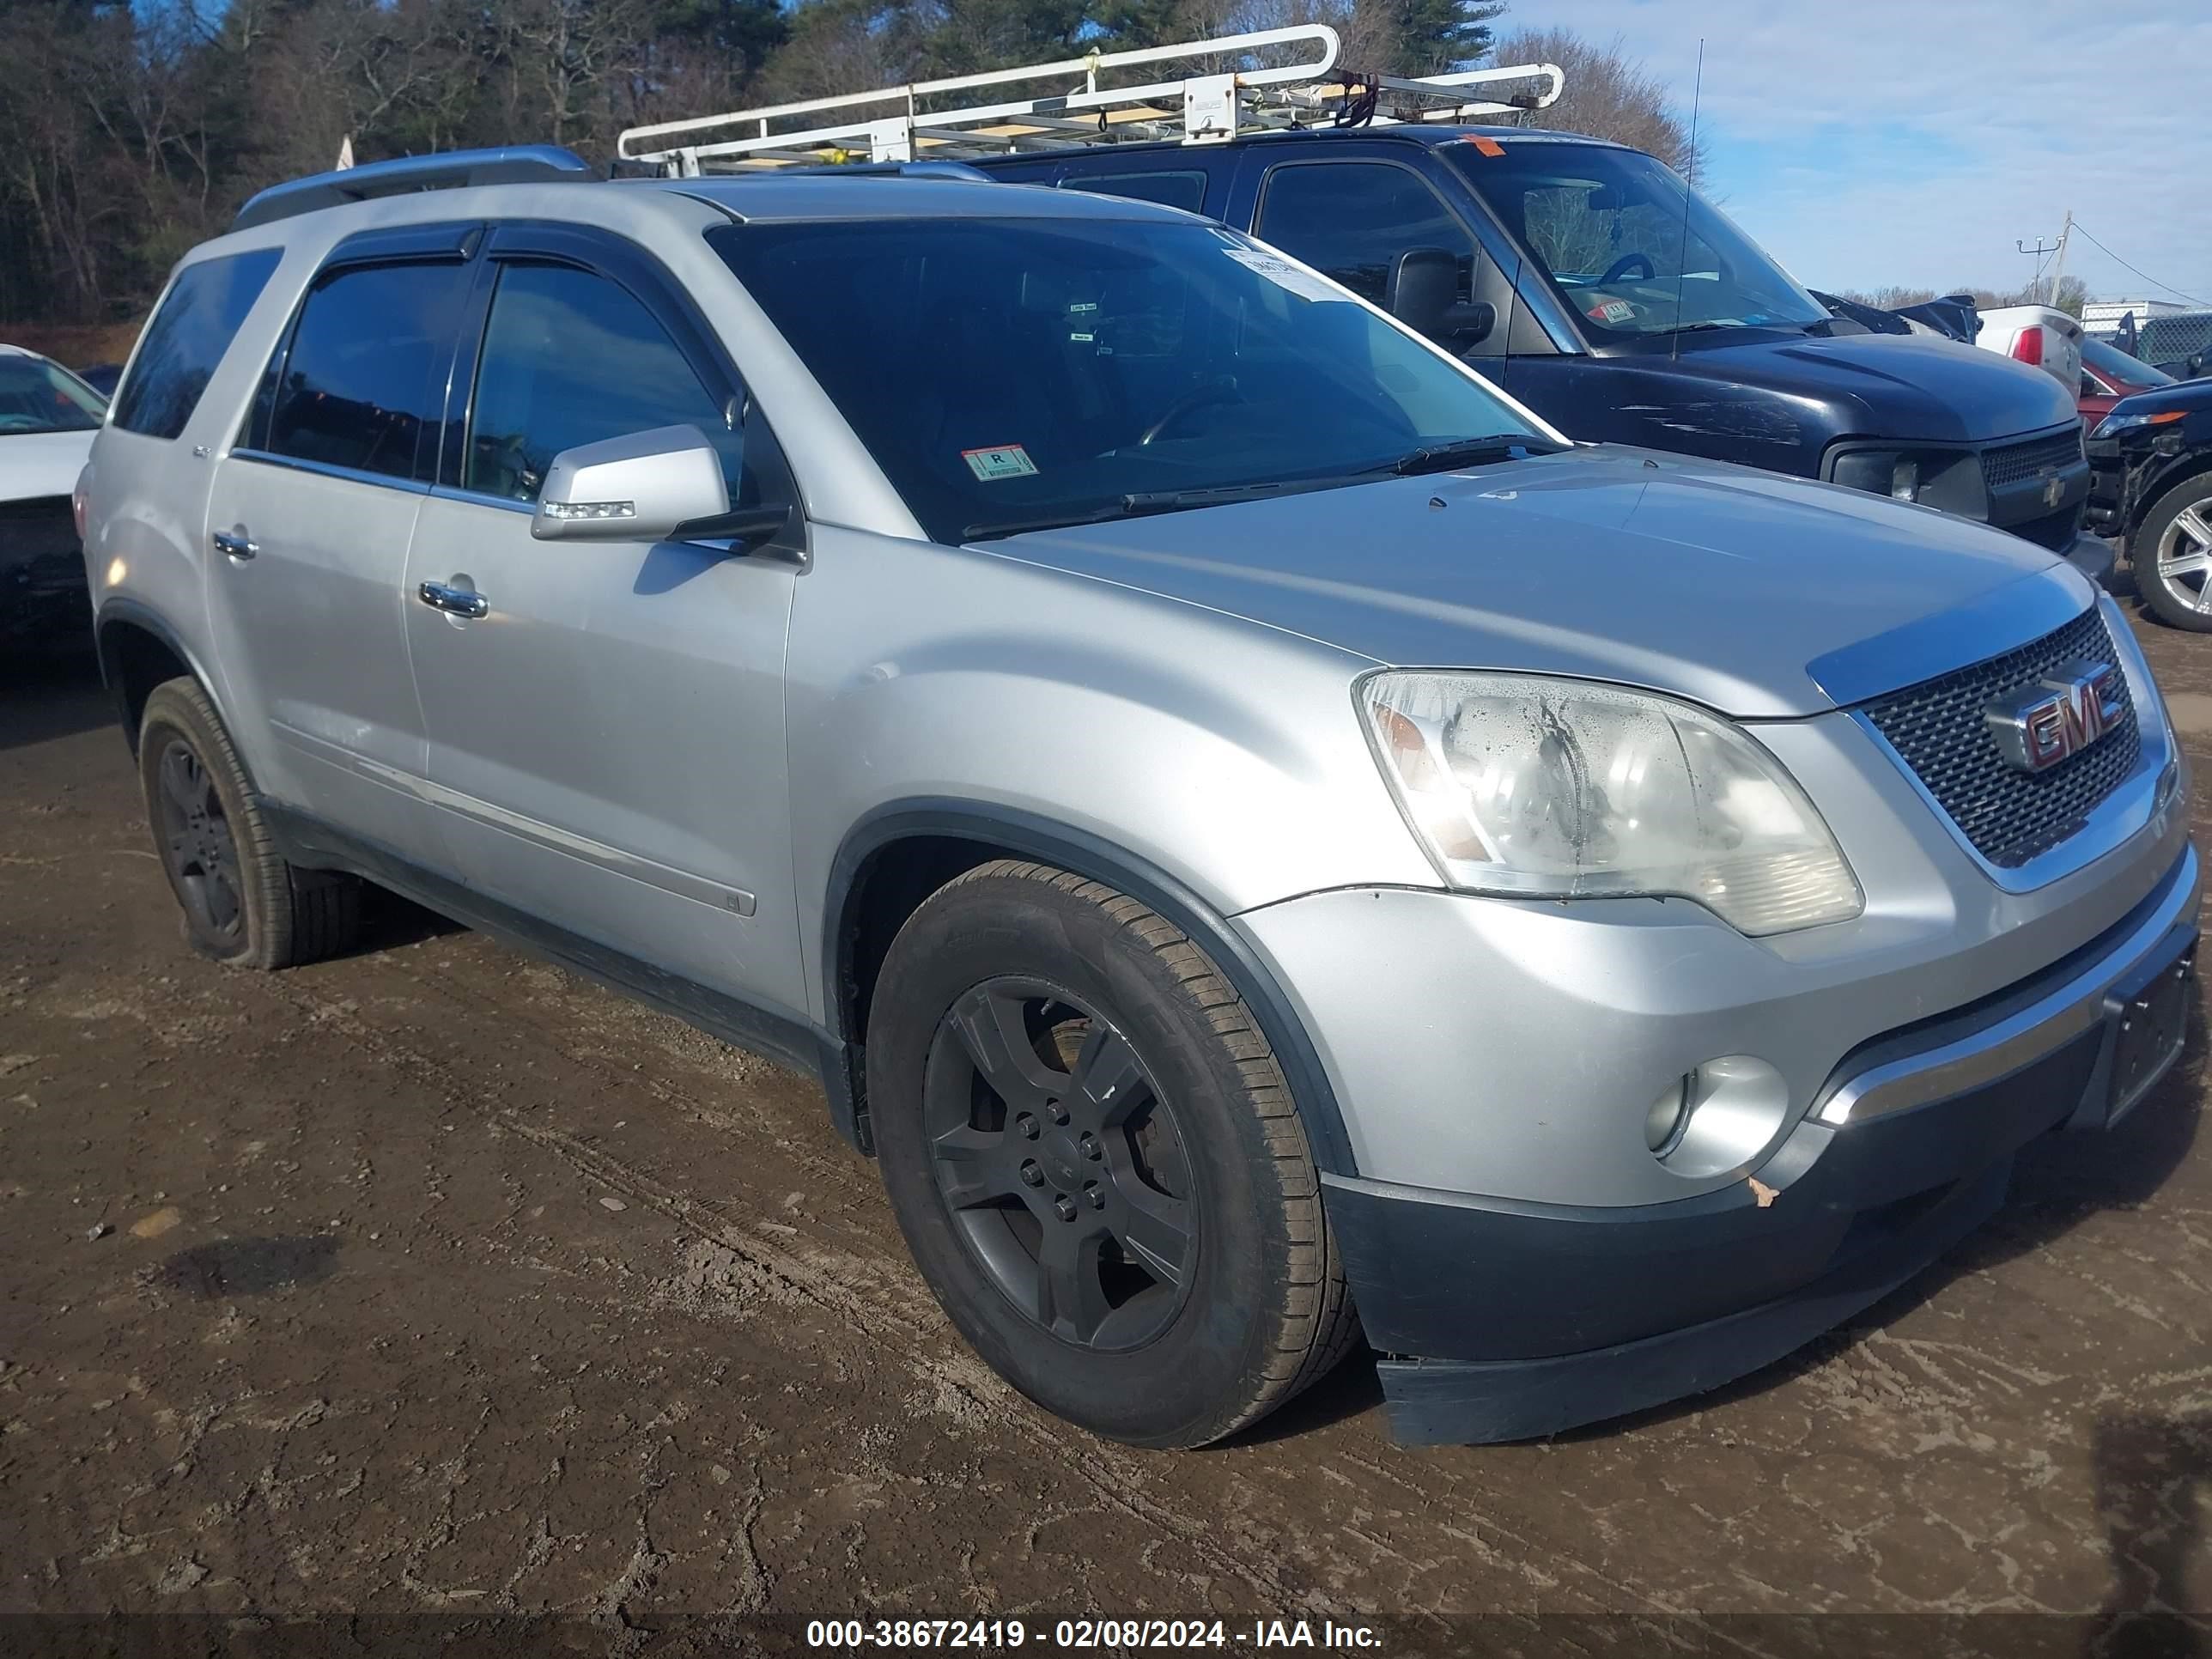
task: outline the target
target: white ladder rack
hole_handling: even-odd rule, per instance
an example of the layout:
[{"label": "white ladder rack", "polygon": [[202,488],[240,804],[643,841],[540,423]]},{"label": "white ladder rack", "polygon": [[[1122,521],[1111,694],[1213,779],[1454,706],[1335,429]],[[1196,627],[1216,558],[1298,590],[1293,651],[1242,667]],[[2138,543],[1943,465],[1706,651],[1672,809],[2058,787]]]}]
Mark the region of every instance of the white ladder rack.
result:
[{"label": "white ladder rack", "polygon": [[[1317,124],[1388,125],[1403,121],[1462,122],[1545,108],[1559,97],[1564,72],[1550,64],[1491,68],[1417,79],[1339,70],[1340,36],[1330,26],[1310,23],[1169,46],[1117,52],[630,128],[618,136],[617,155],[624,161],[654,165],[672,175],[860,160],[905,162],[1125,142],[1222,143],[1245,132]],[[1180,73],[1128,86],[1101,86],[1101,76],[1136,70],[1162,77],[1180,65]],[[925,107],[936,100],[995,92],[1003,100]],[[1058,86],[1042,95],[1006,96],[1038,81]]]}]

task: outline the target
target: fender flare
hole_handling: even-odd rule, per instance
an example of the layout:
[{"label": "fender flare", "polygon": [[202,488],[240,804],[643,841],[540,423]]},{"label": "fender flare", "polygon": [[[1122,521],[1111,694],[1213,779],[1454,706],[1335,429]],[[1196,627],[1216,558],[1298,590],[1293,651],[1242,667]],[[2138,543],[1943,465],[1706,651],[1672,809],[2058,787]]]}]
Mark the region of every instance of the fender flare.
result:
[{"label": "fender flare", "polygon": [[850,964],[848,908],[863,872],[876,855],[898,841],[925,836],[970,841],[1005,849],[1113,886],[1151,908],[1204,950],[1251,1009],[1283,1072],[1319,1170],[1346,1177],[1358,1172],[1337,1097],[1303,1021],[1273,972],[1209,903],[1167,872],[1100,836],[1016,807],[949,798],[919,798],[887,803],[867,812],[848,830],[831,865],[823,914],[822,966],[827,1022],[848,1049],[857,1047],[864,1034],[843,1030],[847,1002],[843,990]]},{"label": "fender flare", "polygon": [[107,631],[112,623],[125,623],[143,629],[161,642],[200,685],[220,714],[221,708],[215,681],[173,625],[149,605],[127,595],[113,595],[102,601],[95,613],[93,627],[95,653],[104,686],[108,690],[126,740],[136,753],[137,732],[130,723],[125,689],[112,672]]},{"label": "fender flare", "polygon": [[2156,469],[2147,469],[2129,507],[2125,529],[2125,546],[2131,559],[2134,552],[2134,540],[2151,506],[2174,486],[2197,474],[2212,472],[2212,445],[2199,444],[2167,459]]}]

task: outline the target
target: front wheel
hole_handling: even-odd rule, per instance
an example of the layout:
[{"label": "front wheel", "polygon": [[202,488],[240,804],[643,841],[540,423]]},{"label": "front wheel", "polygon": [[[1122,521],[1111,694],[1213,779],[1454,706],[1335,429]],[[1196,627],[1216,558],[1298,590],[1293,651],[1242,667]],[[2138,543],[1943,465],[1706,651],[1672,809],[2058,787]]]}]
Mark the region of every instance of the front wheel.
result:
[{"label": "front wheel", "polygon": [[2131,542],[2130,560],[2146,604],[2162,622],[2189,631],[2212,632],[2212,471],[2183,480],[2154,502],[2140,523]]},{"label": "front wheel", "polygon": [[885,1182],[908,1244],[950,1317],[984,1358],[1028,1397],[1063,1418],[1115,1439],[1152,1447],[1200,1446],[1257,1420],[1328,1370],[1358,1334],[1308,1145],[1273,1055],[1246,1007],[1207,957],[1175,927],[1134,900],[1082,878],[1035,864],[1000,860],[969,872],[924,902],[894,940],[878,981],[868,1030],[868,1099]]}]

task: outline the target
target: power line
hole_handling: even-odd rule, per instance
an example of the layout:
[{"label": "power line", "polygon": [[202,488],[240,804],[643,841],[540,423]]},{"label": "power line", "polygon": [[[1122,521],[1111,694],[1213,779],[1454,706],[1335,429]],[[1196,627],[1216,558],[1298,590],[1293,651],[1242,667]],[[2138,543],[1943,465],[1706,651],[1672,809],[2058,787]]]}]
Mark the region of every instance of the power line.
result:
[{"label": "power line", "polygon": [[2154,279],[2115,253],[2090,233],[2076,221],[2072,227],[2116,262],[2145,282],[2197,305],[2212,308],[2212,303]]}]

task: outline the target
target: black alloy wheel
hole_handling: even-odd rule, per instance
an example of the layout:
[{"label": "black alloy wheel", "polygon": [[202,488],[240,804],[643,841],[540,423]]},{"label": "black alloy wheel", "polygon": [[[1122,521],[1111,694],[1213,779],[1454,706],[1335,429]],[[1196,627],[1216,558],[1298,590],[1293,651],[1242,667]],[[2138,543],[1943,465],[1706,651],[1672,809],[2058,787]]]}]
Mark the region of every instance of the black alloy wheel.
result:
[{"label": "black alloy wheel", "polygon": [[923,1111],[936,1182],[962,1235],[995,1285],[1017,1307],[1064,1342],[1100,1351],[1128,1350],[1154,1339],[1171,1323],[1188,1295],[1200,1233],[1184,1130],[1123,1035],[1070,992],[1040,980],[1003,976],[975,986],[947,1013],[927,1063]]},{"label": "black alloy wheel", "polygon": [[183,915],[185,937],[192,949],[215,960],[244,967],[276,969],[324,957],[346,948],[358,933],[361,883],[348,874],[295,866],[282,856],[236,747],[204,688],[187,676],[156,685],[145,698],[137,735],[141,786],[158,859]]},{"label": "black alloy wheel", "polygon": [[237,845],[212,774],[183,736],[170,736],[155,763],[159,786],[156,799],[161,853],[170,880],[193,926],[212,941],[234,941],[245,927],[245,906]]},{"label": "black alloy wheel", "polygon": [[923,901],[896,931],[877,973],[866,1025],[864,1098],[879,1164],[899,1226],[937,1300],[975,1351],[1025,1396],[1070,1422],[1133,1445],[1202,1446],[1237,1431],[1297,1395],[1357,1343],[1358,1328],[1299,1114],[1268,1042],[1236,988],[1188,935],[1127,894],[1070,872],[1026,860],[996,859],[956,877]]}]

